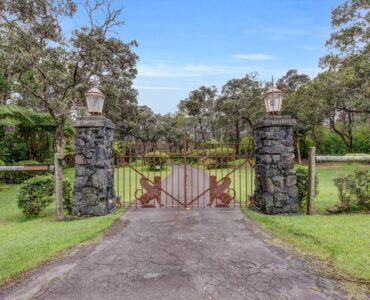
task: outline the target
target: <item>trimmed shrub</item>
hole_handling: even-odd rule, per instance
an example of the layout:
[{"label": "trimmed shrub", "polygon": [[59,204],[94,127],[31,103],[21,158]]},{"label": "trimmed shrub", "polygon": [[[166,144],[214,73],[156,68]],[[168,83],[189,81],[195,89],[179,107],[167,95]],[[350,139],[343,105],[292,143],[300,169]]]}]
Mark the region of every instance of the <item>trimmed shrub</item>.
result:
[{"label": "trimmed shrub", "polygon": [[22,211],[24,215],[28,217],[35,216],[39,215],[40,212],[51,203],[53,199],[54,187],[54,180],[52,175],[47,176],[37,176],[26,181],[21,188],[18,198],[18,206]]},{"label": "trimmed shrub", "polygon": [[351,210],[370,210],[370,172],[366,170],[357,169],[351,174],[343,176],[339,176],[333,179],[334,183],[338,189],[339,195],[340,205],[335,207],[328,208],[328,212],[341,212]]},{"label": "trimmed shrub", "polygon": [[206,151],[206,155],[207,159],[210,159],[215,161],[216,163],[215,168],[221,168],[226,167],[228,162],[235,160],[235,151],[233,148],[229,147],[219,147],[211,149],[210,149]]},{"label": "trimmed shrub", "polygon": [[41,164],[37,161],[33,160],[21,160],[23,161],[19,161],[14,164],[16,166],[22,166],[35,165],[39,165]]},{"label": "trimmed shrub", "polygon": [[[25,216],[29,217],[38,216],[42,210],[53,202],[55,198],[55,180],[54,176],[50,174],[51,175],[40,176],[36,176],[26,181],[22,186],[19,193],[18,198],[18,206],[22,211]],[[63,180],[63,196],[65,200],[65,206],[69,212],[70,211],[72,194],[72,186],[68,179]]]},{"label": "trimmed shrub", "polygon": [[164,168],[166,164],[168,159],[169,159],[169,155],[166,153],[159,151],[155,151],[153,152],[149,152],[145,154],[144,160],[145,164],[149,166],[150,170],[160,170]]},{"label": "trimmed shrub", "polygon": [[[72,213],[72,195],[73,189],[71,181],[67,178],[64,178],[63,183],[63,206],[66,211],[70,214]],[[55,181],[54,182],[55,184]]]},{"label": "trimmed shrub", "polygon": [[[309,179],[308,167],[301,165],[296,164],[294,168],[297,180],[297,184],[299,201],[300,210],[303,212],[307,211],[306,210],[308,195],[309,183],[308,185]],[[316,196],[318,193],[318,178],[316,174],[315,180],[316,182],[315,186],[315,190]]]},{"label": "trimmed shrub", "polygon": [[193,163],[197,163],[201,162],[203,163],[207,163],[209,167],[207,169],[227,167],[227,162],[235,160],[235,150],[230,147],[223,146],[209,149],[195,149],[188,153],[187,161]]},{"label": "trimmed shrub", "polygon": [[203,163],[206,169],[212,169],[217,168],[217,161],[213,159],[207,158],[208,159],[204,159]]}]

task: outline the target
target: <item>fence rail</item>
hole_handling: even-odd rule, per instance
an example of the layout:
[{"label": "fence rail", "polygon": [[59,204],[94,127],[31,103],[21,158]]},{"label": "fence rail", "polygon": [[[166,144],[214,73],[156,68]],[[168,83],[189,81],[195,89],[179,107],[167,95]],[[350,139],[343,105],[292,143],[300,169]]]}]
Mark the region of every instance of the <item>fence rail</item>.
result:
[{"label": "fence rail", "polygon": [[54,169],[54,165],[27,165],[23,166],[0,166],[0,171],[53,171]]},{"label": "fence rail", "polygon": [[348,162],[370,162],[370,155],[362,156],[316,156],[316,147],[309,147],[309,162],[308,166],[309,170],[309,187],[308,191],[307,212],[308,215],[314,215],[315,213],[314,205],[315,201],[315,193],[316,183],[315,179],[316,173],[316,162],[343,162],[341,163]]},{"label": "fence rail", "polygon": [[370,155],[366,156],[316,156],[315,158],[316,162],[369,162],[370,160]]}]

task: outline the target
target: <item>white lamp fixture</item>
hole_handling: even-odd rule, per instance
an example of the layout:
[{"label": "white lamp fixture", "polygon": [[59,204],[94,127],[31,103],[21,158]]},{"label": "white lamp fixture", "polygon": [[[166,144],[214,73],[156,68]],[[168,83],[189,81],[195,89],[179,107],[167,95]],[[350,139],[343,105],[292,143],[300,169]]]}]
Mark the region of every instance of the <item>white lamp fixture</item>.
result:
[{"label": "white lamp fixture", "polygon": [[275,86],[273,80],[272,81],[272,85],[266,92],[262,94],[263,97],[265,102],[266,112],[273,115],[275,114],[279,114],[281,111],[282,102],[283,98],[282,92]]},{"label": "white lamp fixture", "polygon": [[87,91],[85,94],[88,112],[93,115],[102,115],[102,114],[105,98],[104,94],[97,88],[95,83],[94,82],[94,87]]}]

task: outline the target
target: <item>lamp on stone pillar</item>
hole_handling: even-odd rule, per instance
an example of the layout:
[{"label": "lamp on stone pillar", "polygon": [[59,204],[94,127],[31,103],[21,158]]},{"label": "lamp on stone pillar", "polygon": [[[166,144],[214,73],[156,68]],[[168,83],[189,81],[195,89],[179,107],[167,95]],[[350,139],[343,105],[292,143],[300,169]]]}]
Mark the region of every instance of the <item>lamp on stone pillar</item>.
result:
[{"label": "lamp on stone pillar", "polygon": [[102,114],[105,98],[104,94],[96,87],[96,82],[94,82],[94,86],[89,90],[85,93],[85,95],[87,106],[88,112],[92,115],[98,115],[96,116],[102,115]]},{"label": "lamp on stone pillar", "polygon": [[265,104],[266,112],[272,115],[279,114],[280,114],[283,99],[283,95],[281,91],[275,86],[273,79],[272,80],[272,85],[266,92],[262,93],[262,95],[264,99]]}]

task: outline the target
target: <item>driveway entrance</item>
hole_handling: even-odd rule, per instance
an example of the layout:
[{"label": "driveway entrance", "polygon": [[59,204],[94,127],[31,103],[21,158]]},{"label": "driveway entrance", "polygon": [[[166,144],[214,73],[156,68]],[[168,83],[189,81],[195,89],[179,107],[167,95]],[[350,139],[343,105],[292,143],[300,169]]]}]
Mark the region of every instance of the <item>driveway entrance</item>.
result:
[{"label": "driveway entrance", "polygon": [[109,234],[97,245],[83,248],[76,253],[58,260],[33,274],[22,283],[0,294],[0,299],[130,299],[151,300],[184,299],[188,300],[209,299],[235,300],[242,299],[301,299],[345,299],[336,283],[316,275],[308,269],[308,264],[293,253],[269,244],[272,238],[259,230],[253,222],[245,218],[240,209],[138,209],[132,208],[122,216],[120,222],[108,230]]}]

